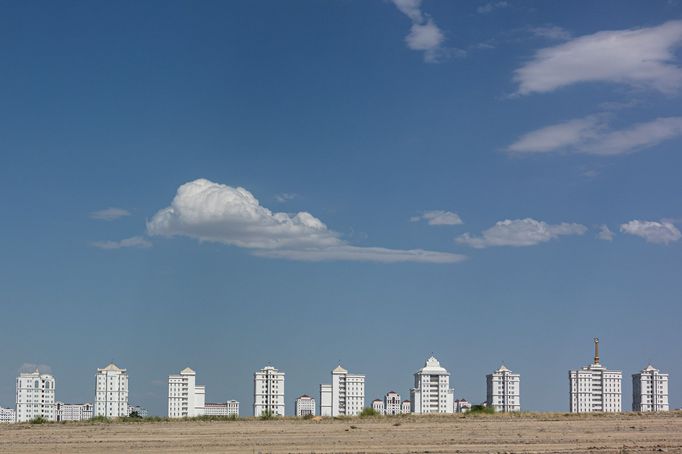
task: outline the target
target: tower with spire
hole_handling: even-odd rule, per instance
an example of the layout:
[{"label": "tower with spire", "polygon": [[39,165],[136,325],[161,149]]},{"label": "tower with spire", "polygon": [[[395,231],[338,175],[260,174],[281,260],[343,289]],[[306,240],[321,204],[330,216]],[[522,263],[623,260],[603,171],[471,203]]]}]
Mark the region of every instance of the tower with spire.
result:
[{"label": "tower with spire", "polygon": [[599,338],[593,338],[594,346],[594,352],[593,363],[579,369],[569,371],[569,408],[571,413],[602,412],[622,412],[622,371],[616,370],[610,370],[601,364],[599,352]]}]

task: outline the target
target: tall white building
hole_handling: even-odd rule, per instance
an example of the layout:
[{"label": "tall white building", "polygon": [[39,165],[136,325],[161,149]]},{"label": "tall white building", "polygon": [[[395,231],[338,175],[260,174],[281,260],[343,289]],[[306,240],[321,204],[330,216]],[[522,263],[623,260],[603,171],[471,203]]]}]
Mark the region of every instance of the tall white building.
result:
[{"label": "tall white building", "polygon": [[11,408],[0,407],[0,424],[3,423],[15,423],[16,421],[16,413],[15,409]]},{"label": "tall white building", "polygon": [[644,412],[669,411],[668,394],[668,374],[662,373],[651,365],[648,366],[636,374],[632,374],[633,392],[633,398],[632,407],[633,411]]},{"label": "tall white building", "polygon": [[332,372],[332,381],[331,385],[320,385],[321,416],[352,416],[359,415],[364,408],[365,402],[365,375],[351,374],[339,364]]},{"label": "tall white building", "polygon": [[265,414],[269,414],[275,416],[285,416],[284,388],[285,378],[285,373],[279,371],[273,367],[268,366],[254,373],[254,416],[260,416]]},{"label": "tall white building", "polygon": [[204,414],[205,400],[205,386],[196,384],[196,372],[188,367],[178,373],[169,375],[168,382],[168,418],[184,418],[200,416]]},{"label": "tall white building", "polygon": [[497,412],[509,412],[520,411],[520,374],[515,374],[503,365],[498,370],[486,376],[487,386],[487,398],[486,402],[488,406],[493,408]]},{"label": "tall white building", "polygon": [[235,400],[231,400],[223,403],[214,403],[206,402],[205,405],[204,415],[209,416],[232,416],[239,417],[239,402]]},{"label": "tall white building", "polygon": [[122,369],[111,363],[104,368],[98,370],[96,376],[95,408],[94,415],[113,418],[118,417],[125,417],[129,415],[128,410],[128,375],[126,369]]},{"label": "tall white building", "polygon": [[70,403],[56,402],[56,421],[79,421],[93,418],[94,410],[93,404],[89,403],[69,404]]},{"label": "tall white building", "polygon": [[414,374],[415,382],[415,387],[410,391],[411,403],[411,411],[418,414],[425,413],[453,413],[454,399],[454,391],[449,384],[449,374],[445,368],[441,367],[440,363],[435,357],[431,356],[426,362],[424,367],[420,369]]},{"label": "tall white building", "polygon": [[37,370],[31,373],[21,373],[16,381],[16,422],[25,422],[40,417],[50,421],[56,420],[55,397],[55,380],[53,376],[48,374],[42,374]]},{"label": "tall white building", "polygon": [[621,388],[622,372],[607,369],[600,363],[599,352],[599,339],[595,337],[594,342],[595,353],[593,363],[580,369],[569,371],[569,400],[570,412],[574,413],[593,412],[620,412],[622,408]]},{"label": "tall white building", "polygon": [[315,399],[307,395],[302,395],[296,399],[295,406],[295,414],[297,417],[308,416],[315,416],[316,412],[316,404]]}]

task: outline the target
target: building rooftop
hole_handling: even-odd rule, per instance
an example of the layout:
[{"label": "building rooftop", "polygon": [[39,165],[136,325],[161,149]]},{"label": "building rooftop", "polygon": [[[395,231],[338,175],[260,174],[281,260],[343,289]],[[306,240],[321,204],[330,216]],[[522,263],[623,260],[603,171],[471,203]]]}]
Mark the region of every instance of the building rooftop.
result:
[{"label": "building rooftop", "polygon": [[332,372],[333,373],[342,374],[346,374],[349,372],[345,369],[339,364]]},{"label": "building rooftop", "polygon": [[422,374],[427,374],[440,375],[449,374],[446,369],[442,367],[437,359],[433,355],[425,361],[425,366],[416,372]]},{"label": "building rooftop", "polygon": [[195,375],[196,373],[194,370],[189,367],[186,367],[179,373],[183,375],[188,375],[192,374]]}]

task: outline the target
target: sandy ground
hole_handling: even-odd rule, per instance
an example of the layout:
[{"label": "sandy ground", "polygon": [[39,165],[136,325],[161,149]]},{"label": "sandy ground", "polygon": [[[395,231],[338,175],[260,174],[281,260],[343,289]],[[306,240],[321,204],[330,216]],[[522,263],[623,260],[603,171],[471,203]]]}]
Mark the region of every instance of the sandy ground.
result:
[{"label": "sandy ground", "polygon": [[682,411],[666,414],[640,415],[632,414],[600,415],[524,414],[515,416],[499,415],[481,415],[414,416],[316,421],[289,419],[266,421],[247,419],[235,421],[205,422],[190,421],[133,423],[77,423],[34,425],[22,424],[0,426],[0,452],[64,452],[75,453],[111,451],[144,453],[159,452],[169,453],[208,452],[273,453],[289,452],[342,453],[384,452],[397,453],[492,452],[496,453],[515,452],[549,453],[570,452],[632,453],[641,452],[682,452]]}]

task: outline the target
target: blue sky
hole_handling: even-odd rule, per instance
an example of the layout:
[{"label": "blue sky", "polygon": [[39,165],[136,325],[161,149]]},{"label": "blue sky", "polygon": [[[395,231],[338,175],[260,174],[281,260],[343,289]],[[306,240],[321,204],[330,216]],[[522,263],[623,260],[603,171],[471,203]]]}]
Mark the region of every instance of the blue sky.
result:
[{"label": "blue sky", "polygon": [[167,375],[191,365],[211,401],[240,400],[243,414],[251,414],[252,372],[269,363],[287,372],[287,412],[299,394],[315,394],[339,361],[352,372],[367,374],[367,402],[393,388],[407,398],[413,373],[432,352],[451,373],[456,397],[479,402],[485,398],[484,376],[502,363],[522,374],[522,408],[529,410],[567,410],[567,370],[590,363],[593,337],[600,336],[602,363],[624,372],[624,409],[631,405],[630,375],[650,363],[671,374],[670,405],[682,407],[677,377],[682,376],[679,323],[682,312],[681,170],[682,6],[679,2],[458,2],[405,0],[401,1],[189,2],[0,2],[0,56],[4,62],[0,88],[0,189],[4,197],[0,219],[0,296],[4,342],[0,343],[0,405],[13,405],[16,371],[28,364],[47,365],[55,376],[60,401],[92,401],[95,370],[112,360],[130,371],[131,401],[165,414]]}]

